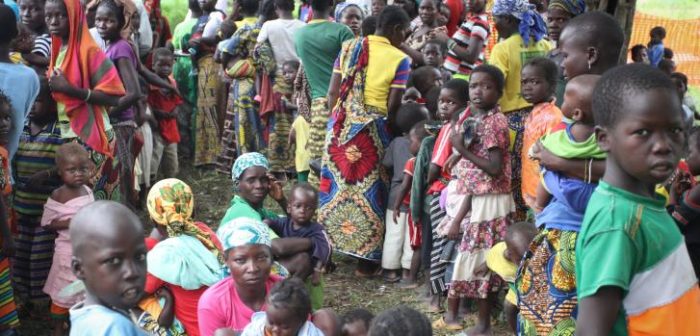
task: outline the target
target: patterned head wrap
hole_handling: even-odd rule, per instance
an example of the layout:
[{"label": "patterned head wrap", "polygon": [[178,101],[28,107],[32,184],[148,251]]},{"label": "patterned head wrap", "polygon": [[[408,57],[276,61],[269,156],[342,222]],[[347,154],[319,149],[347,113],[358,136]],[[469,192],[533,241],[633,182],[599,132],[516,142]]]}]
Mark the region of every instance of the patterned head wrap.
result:
[{"label": "patterned head wrap", "polygon": [[334,17],[336,22],[340,22],[341,18],[342,20],[342,15],[345,10],[351,7],[354,7],[360,10],[361,15],[364,20],[364,14],[365,14],[361,7],[356,4],[352,3],[344,2],[343,3],[337,4],[335,10]]},{"label": "patterned head wrap", "polygon": [[253,244],[259,244],[271,247],[271,239],[269,233],[269,228],[263,223],[257,220],[245,217],[240,217],[221,225],[223,226],[217,231],[217,235],[222,243],[224,251],[228,251],[229,249],[241,246]]},{"label": "patterned head wrap", "polygon": [[152,220],[159,225],[165,226],[170,237],[175,237],[183,235],[188,235],[196,238],[209,250],[216,256],[222,259],[220,252],[213,242],[209,233],[203,231],[195,225],[191,217],[193,212],[194,204],[193,194],[190,187],[180,180],[172,178],[159,181],[150,190],[147,199],[147,209]]},{"label": "patterned head wrap", "polygon": [[[124,25],[121,30],[120,35],[124,40],[129,40],[133,31],[132,26],[132,18],[137,12],[136,6],[132,0],[113,0],[116,5],[122,10],[122,13],[115,13],[118,14],[122,14],[124,18]],[[89,10],[94,9],[105,0],[93,0],[88,3],[86,7]]]},{"label": "patterned head wrap", "polygon": [[573,17],[577,16],[585,12],[586,6],[584,0],[552,0],[549,4],[548,9],[557,8],[563,10],[568,13]]},{"label": "patterned head wrap", "polygon": [[241,155],[237,158],[233,165],[231,174],[234,182],[238,182],[241,176],[245,170],[251,167],[262,167],[269,170],[269,163],[266,157],[260,153],[254,152],[250,152]]},{"label": "patterned head wrap", "polygon": [[525,47],[529,44],[530,36],[534,39],[535,42],[539,41],[546,35],[547,31],[545,20],[535,11],[535,6],[530,4],[527,0],[496,0],[493,6],[492,13],[495,16],[511,15],[520,20],[519,33],[523,40]]}]

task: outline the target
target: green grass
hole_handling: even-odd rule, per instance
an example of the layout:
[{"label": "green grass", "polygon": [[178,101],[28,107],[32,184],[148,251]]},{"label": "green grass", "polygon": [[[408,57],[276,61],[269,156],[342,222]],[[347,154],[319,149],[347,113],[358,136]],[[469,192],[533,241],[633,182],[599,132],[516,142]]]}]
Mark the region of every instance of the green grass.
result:
[{"label": "green grass", "polygon": [[700,18],[700,0],[638,0],[636,6],[636,10],[643,13],[673,19],[687,19]]}]

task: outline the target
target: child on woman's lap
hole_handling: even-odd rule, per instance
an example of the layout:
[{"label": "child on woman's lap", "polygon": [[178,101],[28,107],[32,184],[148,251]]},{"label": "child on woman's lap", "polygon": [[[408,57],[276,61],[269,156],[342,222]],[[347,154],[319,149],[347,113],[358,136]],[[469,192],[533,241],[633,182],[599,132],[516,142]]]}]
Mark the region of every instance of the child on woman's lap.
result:
[{"label": "child on woman's lap", "polygon": [[80,300],[75,296],[66,298],[59,295],[62,289],[76,280],[76,278],[71,271],[71,257],[73,253],[71,246],[71,239],[69,232],[71,218],[83,207],[95,201],[92,191],[86,184],[91,175],[92,169],[92,163],[86,150],[76,142],[70,142],[60,146],[56,152],[56,162],[59,175],[64,184],[53,192],[44,207],[44,211],[41,221],[41,225],[46,228],[57,232],[53,262],[43,291],[50,296],[52,301],[51,308],[51,314],[54,319],[54,335],[63,335],[64,325],[68,319],[68,310]]}]

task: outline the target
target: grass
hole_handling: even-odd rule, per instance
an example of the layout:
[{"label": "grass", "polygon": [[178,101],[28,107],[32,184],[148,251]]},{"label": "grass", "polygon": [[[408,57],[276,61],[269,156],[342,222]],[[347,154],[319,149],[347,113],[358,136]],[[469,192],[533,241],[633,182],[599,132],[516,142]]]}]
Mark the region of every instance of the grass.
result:
[{"label": "grass", "polygon": [[636,6],[636,10],[643,13],[666,18],[677,19],[689,19],[700,18],[700,0],[638,0]]}]

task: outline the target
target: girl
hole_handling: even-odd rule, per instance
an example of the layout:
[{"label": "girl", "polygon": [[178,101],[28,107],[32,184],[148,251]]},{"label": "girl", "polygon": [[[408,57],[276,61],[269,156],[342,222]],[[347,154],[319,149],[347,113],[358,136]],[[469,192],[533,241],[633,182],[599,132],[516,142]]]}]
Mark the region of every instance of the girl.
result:
[{"label": "girl", "polygon": [[30,54],[23,55],[23,59],[31,65],[40,69],[45,70],[49,63],[50,50],[51,46],[51,40],[49,35],[44,17],[44,10],[45,0],[21,0],[19,4],[21,18],[21,22],[35,34],[34,46]]},{"label": "girl", "polygon": [[315,326],[312,322],[308,321],[311,311],[311,301],[308,293],[302,281],[296,278],[289,278],[278,283],[273,287],[267,299],[267,311],[254,313],[251,319],[251,323],[243,330],[242,336],[288,335],[292,336],[296,335],[301,336],[323,336],[322,331]]},{"label": "girl", "polygon": [[411,24],[412,29],[410,34],[406,40],[406,43],[410,48],[420,52],[423,48],[431,35],[441,32],[446,34],[446,27],[439,24],[438,19],[442,2],[437,0],[425,0],[420,3],[419,12],[419,17],[413,20]]},{"label": "girl", "polygon": [[[573,18],[585,12],[585,4],[584,0],[554,0],[549,2],[547,13],[548,31],[548,35],[555,47],[558,47],[560,35],[567,23]],[[566,80],[561,70],[557,80],[556,91],[556,105],[561,108]],[[556,63],[558,67],[562,65],[563,59],[561,49],[557,48],[550,51],[546,56]]]},{"label": "girl", "polygon": [[464,143],[465,128],[450,137],[453,148],[461,155],[461,159],[453,169],[453,173],[461,183],[458,188],[472,197],[465,197],[460,210],[454,219],[450,231],[459,231],[460,227],[464,232],[456,260],[448,297],[448,308],[445,318],[446,326],[453,330],[460,326],[457,317],[460,298],[476,299],[478,306],[478,317],[477,324],[465,333],[472,335],[485,335],[491,333],[490,319],[494,296],[502,284],[502,280],[489,272],[483,275],[475,275],[475,269],[485,261],[488,250],[504,238],[505,232],[515,211],[515,206],[510,191],[510,171],[509,137],[506,117],[499,111],[498,102],[503,93],[504,77],[498,68],[488,65],[483,65],[474,69],[471,75],[469,85],[471,104],[467,113],[473,125],[473,139],[467,147]]},{"label": "girl", "polygon": [[15,182],[13,205],[18,233],[17,238],[17,251],[15,256],[13,277],[18,294],[22,299],[26,299],[25,306],[30,310],[32,300],[43,299],[47,295],[41,291],[48,275],[53,254],[55,234],[36,224],[41,220],[44,204],[52,192],[61,185],[55,166],[56,151],[63,141],[56,120],[56,105],[51,97],[46,77],[41,76],[41,91],[29,115],[29,123],[25,126],[20,138],[18,150],[14,158],[13,167]]},{"label": "girl", "polygon": [[91,6],[97,6],[95,24],[100,35],[105,41],[107,45],[106,54],[115,65],[126,90],[126,94],[120,100],[119,104],[110,110],[110,121],[115,132],[116,142],[115,154],[121,163],[120,178],[120,188],[125,201],[134,206],[137,205],[136,196],[133,192],[134,188],[134,165],[141,146],[134,144],[134,136],[136,132],[136,126],[135,118],[142,120],[143,116],[135,116],[135,105],[140,98],[141,93],[136,70],[138,66],[138,58],[128,40],[131,36],[132,28],[131,19],[137,10],[131,1],[119,0],[98,0],[91,2]]},{"label": "girl", "polygon": [[106,107],[119,105],[120,96],[125,95],[125,91],[115,67],[100,49],[89,34],[84,14],[79,0],[47,0],[45,11],[46,20],[52,37],[52,50],[49,68],[49,85],[58,108],[58,124],[64,141],[76,140],[85,146],[97,170],[90,180],[93,191],[98,199],[107,199],[120,200],[119,183],[119,163],[114,154],[114,133],[107,115]]},{"label": "girl", "polygon": [[69,142],[59,147],[56,153],[56,160],[59,176],[64,183],[61,187],[52,192],[51,196],[46,202],[41,220],[41,226],[57,232],[53,262],[43,291],[50,296],[52,301],[50,310],[53,321],[53,335],[63,335],[67,327],[69,309],[81,299],[77,295],[67,298],[59,294],[62,289],[77,280],[71,269],[71,261],[72,251],[69,233],[69,226],[71,218],[83,207],[95,201],[92,190],[86,186],[86,184],[92,171],[92,165],[87,151],[78,142]]},{"label": "girl", "polygon": [[349,27],[357,38],[360,35],[361,31],[362,22],[364,18],[364,14],[362,10],[358,5],[345,2],[340,4],[336,5],[335,14],[335,21],[343,24]]}]

